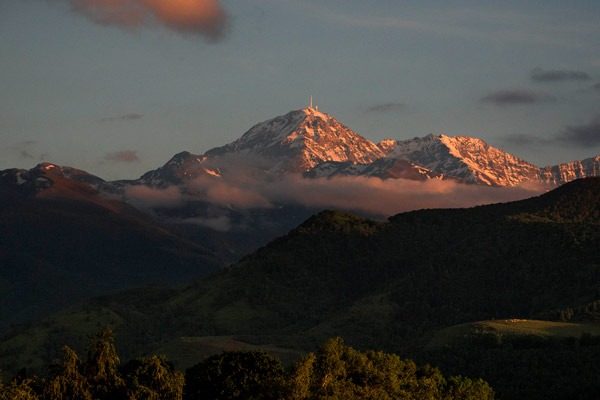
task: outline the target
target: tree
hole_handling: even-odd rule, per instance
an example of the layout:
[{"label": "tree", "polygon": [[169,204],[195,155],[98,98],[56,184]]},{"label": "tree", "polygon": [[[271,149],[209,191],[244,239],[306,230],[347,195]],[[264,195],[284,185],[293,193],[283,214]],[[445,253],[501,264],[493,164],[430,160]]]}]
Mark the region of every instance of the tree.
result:
[{"label": "tree", "polygon": [[92,336],[88,350],[88,359],[84,368],[86,375],[91,387],[92,397],[96,400],[113,400],[126,399],[125,383],[118,372],[120,361],[115,348],[115,336],[111,327]]},{"label": "tree", "polygon": [[473,382],[467,378],[459,377],[451,378],[448,384],[440,371],[427,365],[419,368],[412,360],[402,360],[398,355],[372,351],[361,352],[345,345],[342,339],[334,338],[325,343],[315,354],[310,353],[294,365],[288,377],[287,398],[294,400],[374,399],[381,400],[408,399],[413,400],[455,400],[479,399],[492,400],[494,394],[488,384],[481,380]]},{"label": "tree", "polygon": [[171,362],[169,362],[165,356],[155,356],[147,358],[141,358],[130,361],[122,368],[122,372],[127,385],[127,391],[130,397],[136,400],[181,400],[183,395],[184,377],[182,373],[176,370]]},{"label": "tree", "polygon": [[24,380],[13,379],[9,384],[5,385],[0,384],[0,400],[40,400],[40,398],[37,394],[33,387],[34,385],[34,381],[30,379],[22,379]]},{"label": "tree", "polygon": [[68,400],[72,399],[83,400],[92,400],[89,383],[87,379],[82,373],[82,366],[79,358],[74,350],[65,345],[62,350],[63,356],[63,363],[51,366],[50,370],[51,376],[44,386],[43,393],[43,398],[47,400]]},{"label": "tree", "polygon": [[460,376],[455,376],[450,378],[449,379],[444,400],[494,400],[494,392],[487,382],[483,381],[481,378],[474,381],[468,378]]},{"label": "tree", "polygon": [[279,360],[271,357],[267,353],[260,351],[241,352],[237,351],[228,351],[212,356],[186,370],[185,379],[184,400],[238,399],[257,400],[279,399],[283,381],[283,369]]}]

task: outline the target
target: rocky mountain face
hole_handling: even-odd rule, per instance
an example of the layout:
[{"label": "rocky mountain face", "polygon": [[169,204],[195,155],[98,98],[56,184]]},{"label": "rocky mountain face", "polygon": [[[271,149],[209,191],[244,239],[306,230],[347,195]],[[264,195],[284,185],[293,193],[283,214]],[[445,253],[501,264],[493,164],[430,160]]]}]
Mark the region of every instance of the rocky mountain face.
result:
[{"label": "rocky mountain face", "polygon": [[380,143],[380,147],[386,150],[386,158],[406,160],[436,173],[443,178],[454,178],[466,183],[481,184],[495,186],[514,186],[526,181],[534,181],[539,180],[539,168],[521,159],[489,145],[480,139],[462,136],[452,137],[442,135],[436,136],[431,134],[425,137],[402,141],[394,140],[388,140]]},{"label": "rocky mountain face", "polygon": [[600,176],[600,155],[592,158],[588,158],[581,161],[577,161],[541,168],[540,177],[543,181],[559,185],[579,178]]}]

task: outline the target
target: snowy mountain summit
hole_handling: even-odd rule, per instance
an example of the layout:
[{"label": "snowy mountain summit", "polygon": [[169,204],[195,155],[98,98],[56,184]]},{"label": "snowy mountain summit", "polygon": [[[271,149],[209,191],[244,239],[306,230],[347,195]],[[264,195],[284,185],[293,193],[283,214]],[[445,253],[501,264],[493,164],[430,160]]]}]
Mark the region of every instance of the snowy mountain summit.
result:
[{"label": "snowy mountain summit", "polygon": [[315,108],[309,107],[300,110],[292,111],[284,115],[260,123],[254,126],[239,139],[227,145],[207,151],[206,156],[220,156],[230,154],[240,154],[260,157],[267,160],[271,160],[270,172],[305,172],[322,163],[329,161],[359,163],[363,164],[370,163],[385,156],[384,152],[372,142],[357,134],[328,114],[320,112]]}]

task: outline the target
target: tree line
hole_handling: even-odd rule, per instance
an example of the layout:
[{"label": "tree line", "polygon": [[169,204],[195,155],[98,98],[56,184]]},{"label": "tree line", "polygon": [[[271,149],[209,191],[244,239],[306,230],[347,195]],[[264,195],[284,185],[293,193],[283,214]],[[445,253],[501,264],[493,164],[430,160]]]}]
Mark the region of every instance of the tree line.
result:
[{"label": "tree line", "polygon": [[85,362],[69,346],[63,346],[62,359],[49,366],[47,377],[28,377],[24,369],[6,383],[0,382],[0,400],[175,400],[250,399],[254,400],[363,399],[397,399],[490,400],[494,398],[494,391],[485,381],[458,376],[444,378],[440,371],[427,365],[419,368],[412,360],[403,360],[398,355],[373,351],[360,351],[348,346],[339,338],[330,339],[315,352],[306,354],[289,367],[284,367],[279,360],[262,351],[227,351],[211,356],[180,373],[165,356],[156,355],[134,359],[122,365],[115,347],[115,335],[110,327],[91,337]]}]

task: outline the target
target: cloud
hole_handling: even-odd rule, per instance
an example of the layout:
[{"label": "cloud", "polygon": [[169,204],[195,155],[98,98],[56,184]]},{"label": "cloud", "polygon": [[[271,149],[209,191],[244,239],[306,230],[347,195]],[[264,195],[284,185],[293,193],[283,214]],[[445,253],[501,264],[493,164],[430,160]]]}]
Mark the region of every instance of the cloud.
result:
[{"label": "cloud", "polygon": [[34,140],[26,140],[19,142],[12,146],[9,146],[12,152],[17,153],[19,158],[22,160],[37,160],[44,161],[49,157],[49,153],[44,153],[40,154],[36,148],[38,147],[38,142]]},{"label": "cloud", "polygon": [[438,180],[416,181],[404,179],[383,179],[372,177],[358,177],[306,178],[299,174],[270,174],[254,166],[261,161],[251,158],[238,158],[212,159],[221,172],[221,176],[201,175],[180,186],[172,186],[165,189],[155,189],[145,186],[133,186],[125,188],[125,198],[130,204],[148,211],[158,208],[180,207],[188,203],[195,214],[191,218],[178,219],[177,223],[192,223],[220,231],[234,230],[242,231],[254,224],[243,215],[261,215],[260,210],[275,209],[284,206],[299,206],[313,210],[326,209],[338,209],[378,218],[384,218],[402,212],[426,208],[454,208],[524,199],[543,193],[547,188],[541,185],[525,185],[510,188],[463,184],[453,180]]},{"label": "cloud", "polygon": [[[296,205],[319,209],[332,208],[363,213],[383,218],[401,212],[426,208],[440,208],[467,207],[484,204],[524,199],[544,192],[545,187],[535,185],[507,188],[492,187],[462,184],[452,180],[439,180],[417,181],[401,179],[383,179],[371,177],[306,178],[293,174],[275,177],[266,175],[263,179],[242,179],[242,186],[238,175],[235,179],[223,178],[218,182],[213,179],[198,178],[184,189],[170,192],[158,191],[140,192],[148,198],[158,197],[162,201],[173,195],[172,204],[178,204],[182,201],[203,201],[225,208],[248,209],[272,208],[282,205]],[[215,219],[221,215],[211,214],[208,219]],[[140,202],[140,193],[136,192],[134,197]],[[198,220],[206,225],[205,217]],[[181,192],[187,193],[182,198]]]},{"label": "cloud", "polygon": [[21,150],[20,154],[20,158],[23,159],[33,159],[34,157],[29,152],[25,150]]},{"label": "cloud", "polygon": [[389,102],[387,103],[377,104],[370,107],[365,111],[368,113],[380,113],[397,112],[402,111],[406,108],[405,104],[397,102]]},{"label": "cloud", "polygon": [[600,146],[600,114],[598,114],[587,124],[572,126],[568,126],[558,135],[557,140],[560,142],[571,145],[581,147],[591,147]]},{"label": "cloud", "polygon": [[333,208],[360,212],[384,217],[407,211],[426,208],[446,208],[465,207],[526,198],[543,192],[543,188],[535,186],[512,188],[501,188],[462,184],[451,180],[439,180],[417,181],[401,179],[393,179],[383,180],[378,178],[358,177],[339,177],[331,179],[309,179],[296,176],[289,176],[280,182],[263,188],[266,196],[276,202],[295,202],[301,205],[316,208]]},{"label": "cloud", "polygon": [[548,138],[544,138],[527,134],[515,134],[506,136],[503,141],[508,144],[526,147],[549,146],[562,146],[566,145],[578,147],[591,147],[600,146],[600,114],[597,114],[588,124],[567,126],[557,133]]},{"label": "cloud", "polygon": [[211,40],[217,40],[223,36],[228,18],[226,13],[217,0],[67,0],[74,11],[101,25],[114,26],[127,29],[135,29],[146,26],[160,25],[181,34],[201,35]]},{"label": "cloud", "polygon": [[125,151],[120,151],[112,153],[106,154],[102,160],[109,161],[124,162],[128,163],[140,161],[136,151],[130,150],[123,150]]},{"label": "cloud", "polygon": [[200,197],[204,200],[214,204],[228,207],[253,208],[271,208],[273,205],[258,188],[262,186],[262,180],[246,173],[238,173],[228,179],[215,179],[210,176],[201,176],[189,183],[186,189],[187,193],[193,197]]},{"label": "cloud", "polygon": [[534,147],[536,146],[552,144],[553,140],[527,134],[512,134],[508,135],[504,138],[504,142],[511,145],[523,146],[530,147]]},{"label": "cloud", "polygon": [[488,103],[498,106],[532,104],[556,101],[555,97],[545,92],[520,89],[515,90],[506,90],[494,92],[480,99],[481,102]]},{"label": "cloud", "polygon": [[544,70],[540,68],[534,68],[530,73],[530,77],[532,81],[545,83],[546,82],[574,81],[586,81],[592,78],[586,73],[581,71],[565,70]]},{"label": "cloud", "polygon": [[600,82],[595,84],[592,87],[593,90],[596,91],[600,92]]},{"label": "cloud", "polygon": [[125,121],[129,121],[138,120],[143,118],[143,114],[135,113],[126,113],[128,114],[124,114],[110,117],[106,117],[101,119],[100,122],[108,122]]}]

